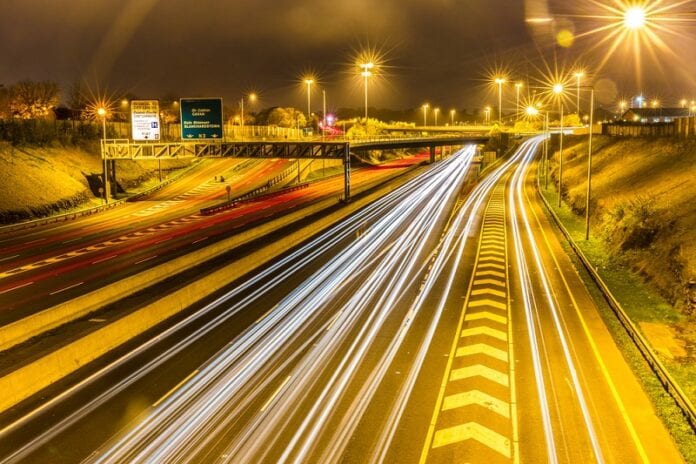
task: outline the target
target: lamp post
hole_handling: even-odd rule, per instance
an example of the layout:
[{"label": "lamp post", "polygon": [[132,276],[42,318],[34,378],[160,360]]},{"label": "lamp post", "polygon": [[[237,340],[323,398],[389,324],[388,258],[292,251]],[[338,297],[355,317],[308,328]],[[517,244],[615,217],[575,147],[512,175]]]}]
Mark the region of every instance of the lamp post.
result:
[{"label": "lamp post", "polygon": [[[244,96],[243,96],[240,101],[240,114],[241,116],[240,120],[241,138],[242,142],[244,139],[244,124],[245,126],[244,117]],[[251,103],[252,102],[256,100],[256,93],[252,93],[248,95],[248,98]]]},{"label": "lamp post", "polygon": [[519,105],[520,97],[520,89],[521,89],[523,85],[521,82],[517,82],[516,84],[515,82],[516,96],[516,117],[519,117],[520,111]]},{"label": "lamp post", "polygon": [[366,123],[368,116],[368,78],[372,75],[372,71],[370,70],[374,68],[374,62],[366,62],[368,63],[363,63],[358,66],[362,69],[361,75],[364,79],[364,89],[365,111],[365,117]]},{"label": "lamp post", "polygon": [[311,86],[314,82],[314,79],[310,78],[308,78],[304,80],[304,82],[307,86],[307,121],[309,122],[311,118]]},{"label": "lamp post", "polygon": [[574,73],[574,75],[576,79],[576,111],[579,117],[580,111],[580,81],[584,74],[582,71],[579,71]]},{"label": "lamp post", "polygon": [[326,91],[322,90],[323,103],[322,114],[322,141],[324,137],[325,136],[327,119],[326,114]]},{"label": "lamp post", "polygon": [[454,119],[455,109],[451,109],[450,112],[450,125],[453,126],[454,124]]},{"label": "lamp post", "polygon": [[507,81],[503,78],[496,78],[494,82],[498,85],[498,97],[499,123],[502,127],[502,85]]},{"label": "lamp post", "polygon": [[559,83],[553,85],[552,89],[553,93],[557,95],[559,99],[560,128],[559,143],[559,169],[558,192],[558,207],[562,206],[561,205],[562,193],[562,185],[563,163],[563,130],[564,126],[563,121],[563,104],[561,96],[563,92],[563,85]]},{"label": "lamp post", "polygon": [[438,116],[440,109],[441,108],[437,107],[433,109],[434,113],[434,123],[436,127],[438,124]]},{"label": "lamp post", "polygon": [[105,123],[107,111],[104,107],[99,107],[97,111],[102,120],[103,135],[102,139],[101,150],[103,174],[103,198],[105,203],[108,204],[108,191],[107,184],[108,186],[107,173],[107,162],[105,154],[106,148],[106,125]]},{"label": "lamp post", "polygon": [[588,149],[588,162],[587,181],[586,204],[586,230],[585,239],[589,241],[590,227],[590,207],[591,185],[592,152],[593,119],[594,101],[594,88],[589,86],[590,94],[590,105],[589,126]]},{"label": "lamp post", "polygon": [[422,105],[423,113],[423,125],[424,127],[427,126],[427,111],[429,107],[429,103],[428,105],[427,103]]},{"label": "lamp post", "polygon": [[[543,162],[545,190],[548,188],[548,111],[545,111],[544,114],[543,131],[544,137],[544,155]],[[536,118],[540,112],[538,108],[533,105],[529,105],[525,111],[528,117],[532,118]]]},{"label": "lamp post", "polygon": [[489,124],[490,122],[490,113],[491,109],[490,106],[486,106],[484,109],[484,116],[485,114],[484,124]]}]

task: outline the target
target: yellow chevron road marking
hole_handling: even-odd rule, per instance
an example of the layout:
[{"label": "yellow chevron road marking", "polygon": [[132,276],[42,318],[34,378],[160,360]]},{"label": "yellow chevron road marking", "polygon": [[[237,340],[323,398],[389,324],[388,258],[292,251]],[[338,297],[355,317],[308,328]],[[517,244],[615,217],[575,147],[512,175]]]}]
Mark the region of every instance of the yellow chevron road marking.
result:
[{"label": "yellow chevron road marking", "polygon": [[505,362],[508,362],[508,352],[495,348],[483,343],[478,344],[470,345],[459,347],[456,352],[456,357],[461,357],[482,354],[486,355]]},{"label": "yellow chevron road marking", "polygon": [[471,405],[479,405],[504,417],[509,418],[510,414],[509,404],[506,402],[498,399],[478,390],[469,391],[455,394],[445,397],[444,400],[442,409],[447,410],[454,409]]},{"label": "yellow chevron road marking", "polygon": [[507,341],[508,337],[506,332],[494,329],[487,327],[476,327],[462,330],[461,337],[480,335],[487,335],[502,341]]},{"label": "yellow chevron road marking", "polygon": [[470,301],[467,306],[471,308],[478,307],[482,307],[486,306],[503,310],[507,310],[507,305],[504,303],[502,303],[488,299],[482,299],[480,300]]},{"label": "yellow chevron road marking", "polygon": [[433,448],[444,446],[450,444],[472,439],[478,441],[488,447],[509,458],[511,457],[510,440],[503,436],[485,427],[475,423],[472,422],[436,431],[433,443]]}]

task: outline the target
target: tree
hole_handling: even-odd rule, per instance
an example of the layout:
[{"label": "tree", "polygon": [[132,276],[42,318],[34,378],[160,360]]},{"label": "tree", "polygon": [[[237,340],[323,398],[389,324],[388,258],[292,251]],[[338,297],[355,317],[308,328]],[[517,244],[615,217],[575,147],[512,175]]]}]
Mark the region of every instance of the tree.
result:
[{"label": "tree", "polygon": [[68,101],[69,107],[72,111],[73,115],[77,116],[77,118],[82,118],[86,112],[87,108],[89,104],[88,99],[83,89],[83,85],[80,80],[76,80],[70,87]]},{"label": "tree", "polygon": [[29,80],[25,80],[17,83],[10,88],[10,109],[14,117],[25,119],[30,119],[45,118],[52,114],[54,109],[59,101],[60,88],[55,82],[49,81],[44,81],[36,82]]},{"label": "tree", "polygon": [[9,118],[11,113],[9,105],[9,90],[2,84],[0,84],[0,119],[4,119]]},{"label": "tree", "polygon": [[385,123],[373,118],[368,118],[366,122],[364,118],[356,123],[348,130],[347,137],[350,138],[362,138],[377,137],[385,134],[386,133],[384,129]]},{"label": "tree", "polygon": [[294,108],[287,108],[277,107],[272,109],[268,115],[267,122],[268,125],[276,125],[280,127],[304,127],[307,123],[305,115],[301,112]]}]

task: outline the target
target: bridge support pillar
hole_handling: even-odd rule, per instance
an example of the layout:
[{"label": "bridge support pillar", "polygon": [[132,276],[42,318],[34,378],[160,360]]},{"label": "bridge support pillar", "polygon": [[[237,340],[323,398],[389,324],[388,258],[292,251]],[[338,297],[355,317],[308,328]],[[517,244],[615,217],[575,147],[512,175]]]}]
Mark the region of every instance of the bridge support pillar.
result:
[{"label": "bridge support pillar", "polygon": [[343,165],[344,163],[344,201],[349,203],[351,199],[350,184],[350,149],[349,144],[346,144],[345,149]]},{"label": "bridge support pillar", "polygon": [[430,146],[430,162],[431,164],[435,162],[436,148],[435,146]]}]

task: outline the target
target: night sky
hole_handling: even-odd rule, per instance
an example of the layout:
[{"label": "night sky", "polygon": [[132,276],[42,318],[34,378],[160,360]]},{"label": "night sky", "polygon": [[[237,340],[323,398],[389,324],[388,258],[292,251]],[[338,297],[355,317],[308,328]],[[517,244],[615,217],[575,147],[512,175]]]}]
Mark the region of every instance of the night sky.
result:
[{"label": "night sky", "polygon": [[[495,103],[495,90],[487,80],[497,71],[506,71],[510,79],[527,79],[528,87],[540,84],[535,79],[556,69],[598,66],[610,45],[596,46],[601,34],[581,35],[602,25],[601,21],[582,17],[603,12],[594,1],[547,3],[541,0],[255,0],[1,0],[0,5],[0,83],[8,86],[21,79],[55,80],[65,89],[78,80],[93,90],[117,96],[127,93],[143,98],[160,98],[166,96],[221,96],[228,102],[238,100],[245,92],[256,91],[261,97],[258,106],[292,105],[305,108],[306,90],[299,81],[304,72],[315,72],[320,83],[313,88],[313,107],[321,108],[321,89],[325,89],[330,108],[363,106],[363,88],[355,64],[355,56],[367,47],[383,56],[378,75],[369,82],[369,106],[399,109],[420,106],[424,101],[447,108],[473,108]],[[695,88],[694,24],[682,32],[658,33],[670,52],[655,51],[653,56],[645,49],[637,67],[635,54],[621,44],[593,79],[607,105],[620,98],[643,92],[650,98],[666,99],[694,98]],[[553,28],[525,23],[525,17],[554,16]],[[579,38],[560,47],[554,35],[564,28]],[[694,10],[694,2],[683,2],[677,11]],[[514,91],[509,86],[505,99],[509,102]]]}]

